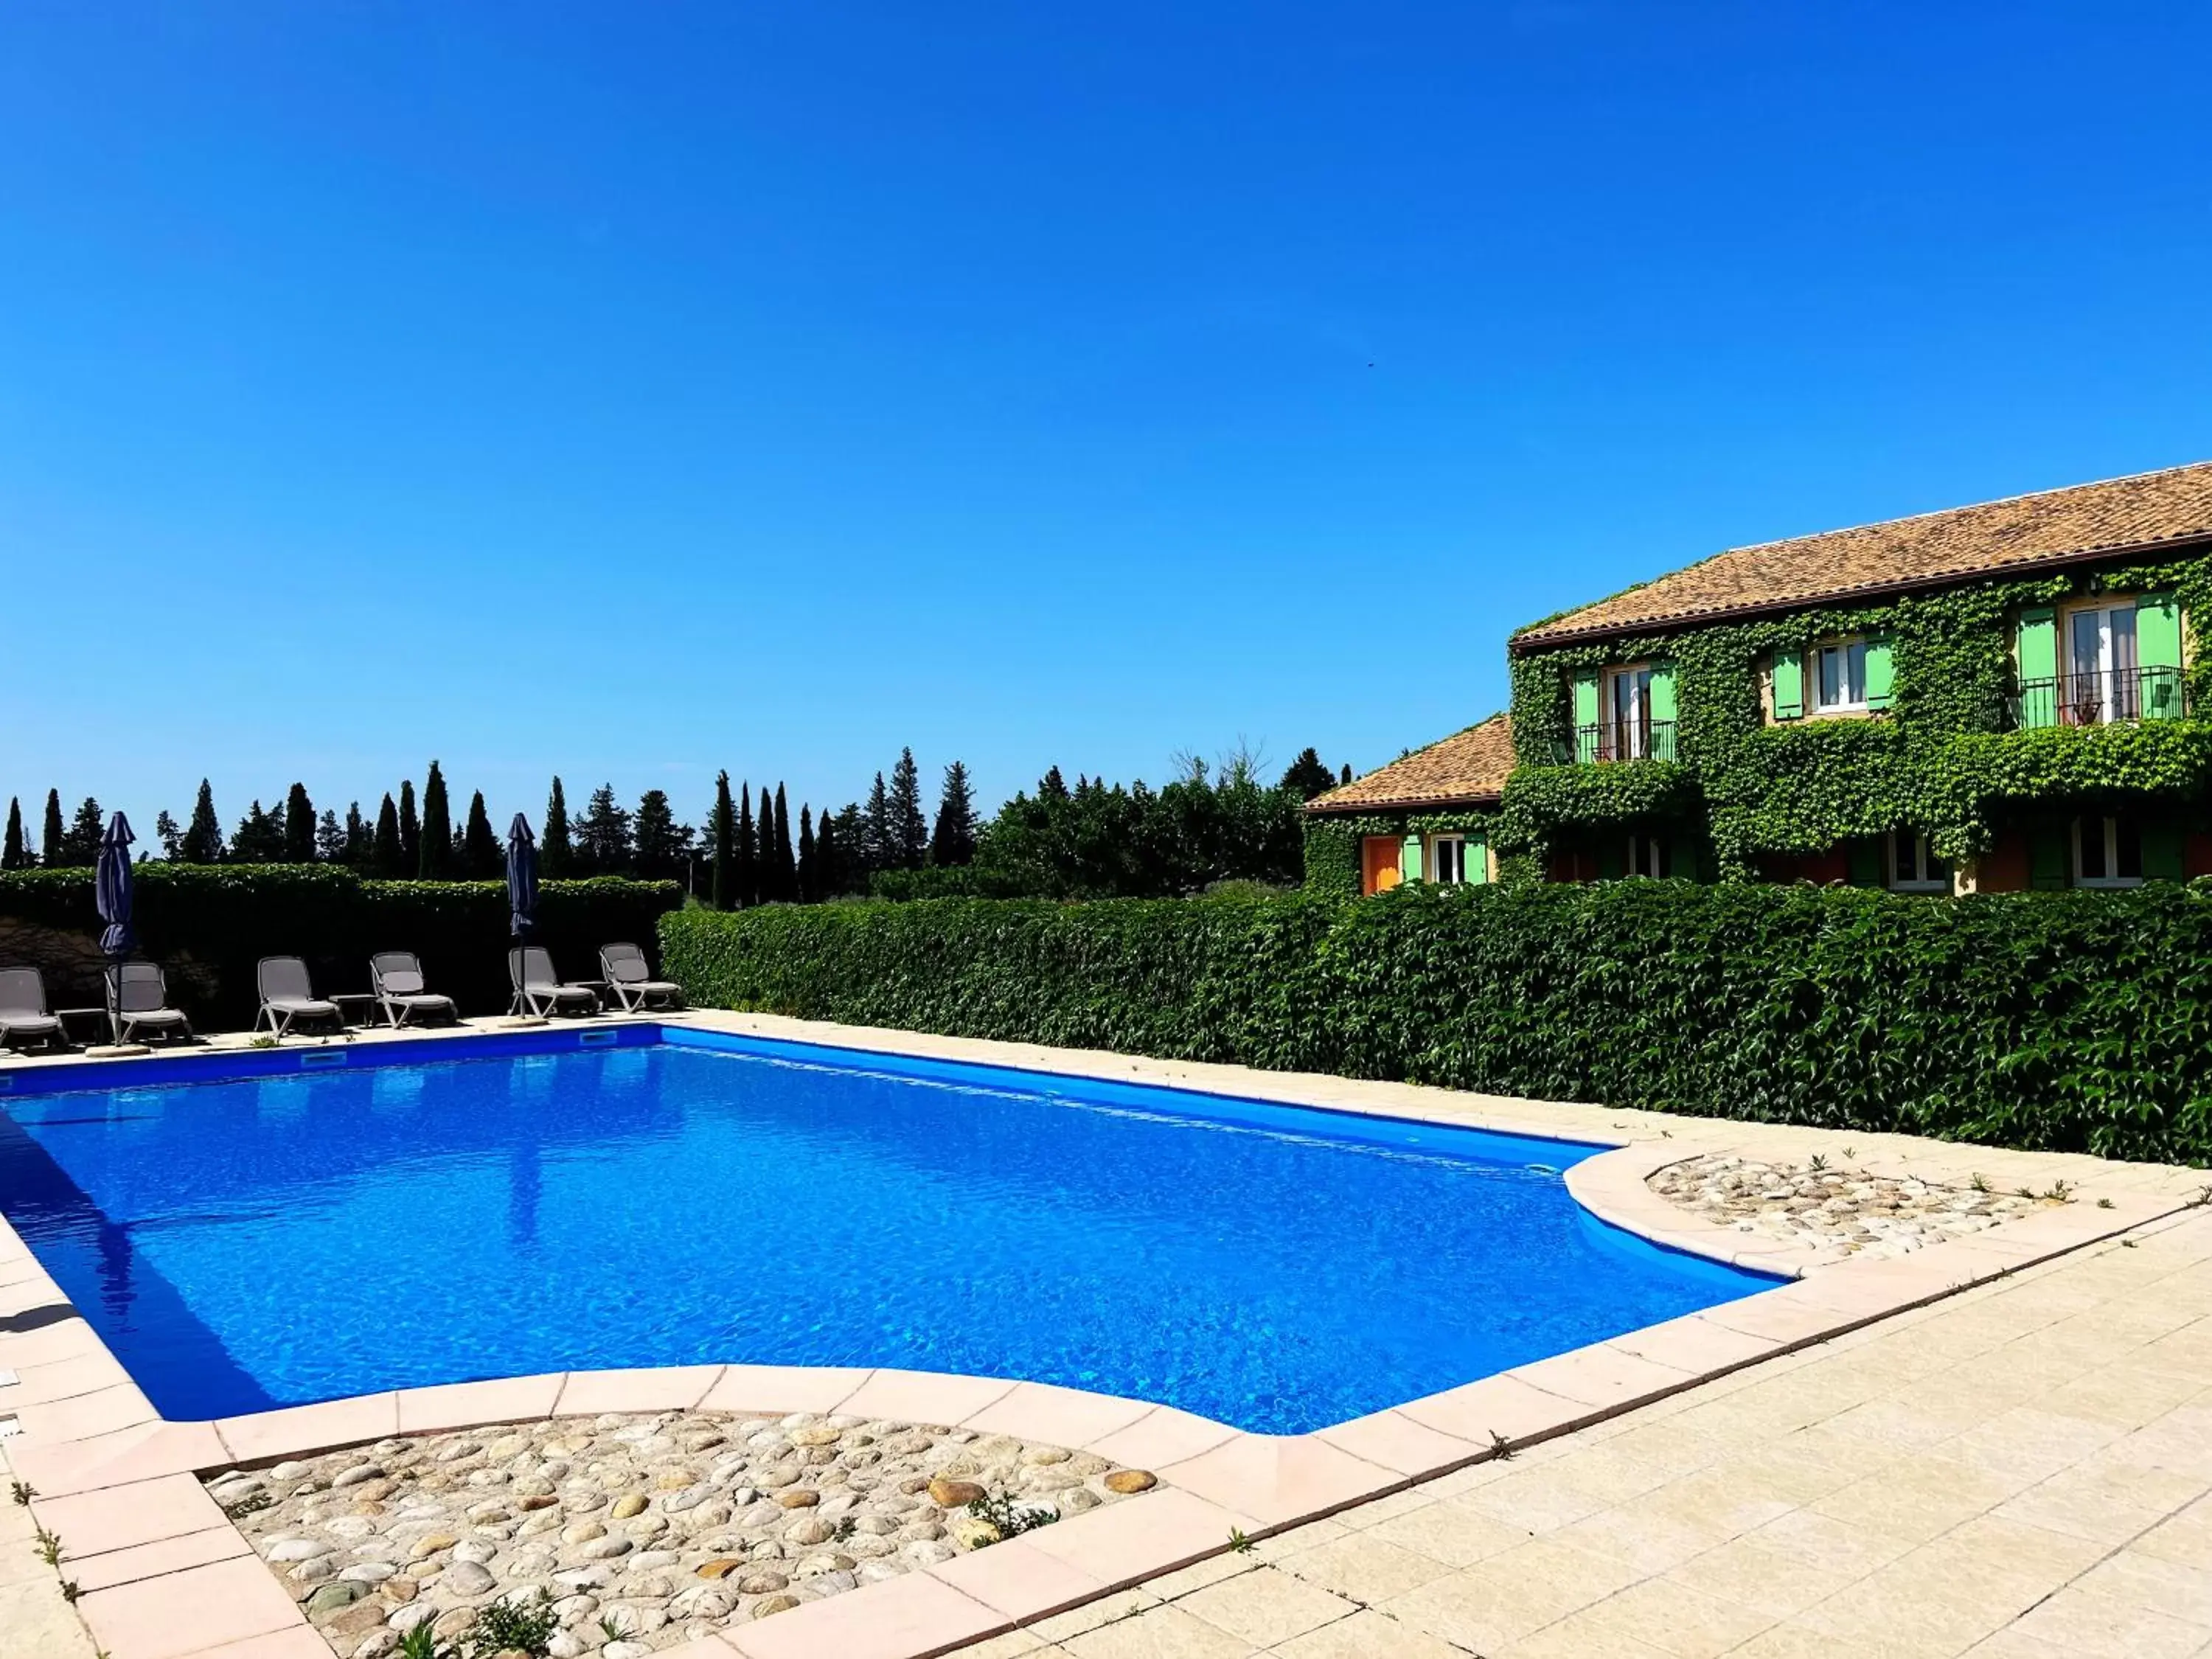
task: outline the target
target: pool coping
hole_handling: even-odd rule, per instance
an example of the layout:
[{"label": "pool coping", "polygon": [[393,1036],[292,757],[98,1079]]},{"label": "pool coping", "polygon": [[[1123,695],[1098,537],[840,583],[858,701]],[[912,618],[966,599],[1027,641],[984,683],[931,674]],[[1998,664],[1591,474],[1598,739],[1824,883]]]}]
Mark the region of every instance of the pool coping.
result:
[{"label": "pool coping", "polygon": [[[558,1373],[398,1390],[211,1421],[166,1421],[0,1215],[0,1353],[1,1427],[15,1476],[34,1487],[33,1516],[63,1541],[63,1575],[88,1580],[76,1605],[110,1659],[328,1659],[331,1649],[200,1485],[199,1474],[408,1435],[586,1414],[711,1409],[757,1415],[841,1412],[1012,1434],[1154,1472],[1157,1490],[975,1553],[663,1650],[689,1659],[788,1659],[834,1651],[842,1659],[928,1659],[1224,1552],[1234,1534],[1263,1537],[1605,1419],[2124,1232],[2188,1206],[2203,1172],[2148,1165],[1522,1100],[1385,1084],[702,1012],[564,1026],[650,1023],[916,1058],[1042,1072],[1605,1146],[1565,1172],[1571,1194],[1597,1218],[1665,1246],[1786,1278],[1778,1287],[1301,1436],[1255,1434],[1165,1406],[1046,1384],[908,1370],[730,1364]],[[1828,1265],[1692,1216],[1649,1188],[1648,1176],[1672,1163],[1724,1150],[1770,1159],[1851,1140],[1860,1166],[1950,1177],[1972,1166],[2072,1182],[2075,1200],[1894,1258],[1853,1257]],[[75,1058],[41,1064],[111,1066],[128,1062]],[[513,1029],[503,1022],[466,1025],[456,1036]]]}]

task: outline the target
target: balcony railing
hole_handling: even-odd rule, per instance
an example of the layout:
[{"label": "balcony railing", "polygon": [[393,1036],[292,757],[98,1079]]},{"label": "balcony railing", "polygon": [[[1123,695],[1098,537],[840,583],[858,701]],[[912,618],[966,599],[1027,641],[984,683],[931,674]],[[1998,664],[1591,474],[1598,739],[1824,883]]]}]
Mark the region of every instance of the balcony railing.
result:
[{"label": "balcony railing", "polygon": [[1556,745],[1559,763],[1607,763],[1650,759],[1671,761],[1676,758],[1675,726],[1674,721],[1620,720],[1574,727],[1571,741]]},{"label": "balcony railing", "polygon": [[2104,725],[2146,719],[2178,718],[2185,713],[2185,689],[2179,668],[2170,666],[2142,666],[2133,668],[2086,672],[2025,681],[2008,703],[2015,728]]}]

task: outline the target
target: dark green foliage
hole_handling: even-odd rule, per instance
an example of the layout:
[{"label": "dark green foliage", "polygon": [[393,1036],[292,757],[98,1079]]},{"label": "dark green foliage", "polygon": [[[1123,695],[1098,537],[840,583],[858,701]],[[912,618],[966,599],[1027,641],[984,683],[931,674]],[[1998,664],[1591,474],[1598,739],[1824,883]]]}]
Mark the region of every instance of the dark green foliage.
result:
[{"label": "dark green foliage", "polygon": [[1320,760],[1316,749],[1310,746],[1301,752],[1286,769],[1279,785],[1281,789],[1296,793],[1301,800],[1310,800],[1336,786],[1336,778],[1329,768]]},{"label": "dark green foliage", "polygon": [[634,854],[632,815],[617,803],[611,784],[602,784],[590,797],[585,816],[575,825],[577,861],[582,872],[591,875],[622,874],[631,867]]},{"label": "dark green foliage", "polygon": [[46,805],[41,843],[41,860],[46,866],[53,866],[65,862],[65,833],[58,789],[51,789]]},{"label": "dark green foliage", "polygon": [[[345,831],[333,810],[325,808],[315,825],[313,840],[313,855],[315,861],[343,862],[345,849]],[[358,817],[358,807],[356,803],[353,812]]]},{"label": "dark green foliage", "polygon": [[219,862],[224,855],[224,842],[215,809],[209,781],[204,778],[199,785],[190,821],[179,844],[179,856],[182,862],[198,865],[210,865]]},{"label": "dark green foliage", "polygon": [[1460,811],[1333,815],[1307,817],[1304,823],[1303,863],[1305,890],[1318,896],[1348,898],[1359,896],[1362,885],[1361,844],[1367,836],[1480,831],[1486,836],[1496,833],[1498,813],[1481,808]]},{"label": "dark green foliage", "polygon": [[549,879],[564,878],[574,874],[574,857],[571,829],[562,780],[557,775],[552,780],[547,808],[538,844],[541,872]]},{"label": "dark green foliage", "polygon": [[830,815],[825,808],[816,837],[814,879],[810,898],[818,901],[836,897],[848,891],[844,867],[843,818]]},{"label": "dark green foliage", "polygon": [[991,1492],[968,1505],[968,1514],[994,1527],[1002,1540],[1056,1522],[1060,1517],[1056,1510],[1043,1504],[1020,1502],[1004,1492]]},{"label": "dark green foliage", "polygon": [[228,857],[232,861],[247,864],[272,864],[283,862],[285,848],[283,819],[265,811],[257,798],[233,835]]},{"label": "dark green foliage", "polygon": [[642,794],[635,821],[635,866],[637,875],[643,879],[675,879],[680,876],[685,854],[694,833],[689,826],[677,824],[666,792],[652,788]]},{"label": "dark green foliage", "polygon": [[398,798],[399,864],[395,874],[417,877],[421,872],[422,830],[412,780],[403,780]]},{"label": "dark green foliage", "polygon": [[[501,1012],[509,996],[505,966],[508,914],[503,882],[433,884],[363,879],[337,866],[148,864],[138,869],[133,920],[145,955],[167,968],[169,992],[200,1030],[245,1029],[255,1012],[254,965],[263,955],[296,954],[307,958],[319,992],[366,991],[368,957],[378,951],[403,948],[420,953],[434,989],[454,995],[464,1016]],[[598,947],[611,940],[648,938],[657,915],[681,902],[677,885],[609,880],[548,882],[541,889],[538,936],[569,977],[592,976]],[[91,943],[100,933],[92,871],[64,869],[0,874],[0,916],[82,934],[85,961],[97,962]],[[80,984],[50,966],[48,992],[58,1001],[90,1006],[100,1001],[97,968]]]},{"label": "dark green foliage", "polygon": [[862,810],[860,838],[857,847],[857,865],[862,876],[897,866],[896,842],[890,803],[882,772],[876,773],[866,806]]},{"label": "dark green foliage", "polygon": [[884,867],[918,868],[922,865],[928,847],[928,825],[922,811],[916,767],[910,747],[904,748],[892,771],[887,801],[887,816],[884,827]]},{"label": "dark green foliage", "polygon": [[812,828],[811,810],[803,803],[800,817],[800,827],[795,864],[798,898],[802,902],[814,902],[823,896],[819,889],[817,845]]},{"label": "dark green foliage", "polygon": [[791,834],[785,786],[779,782],[775,793],[773,812],[773,852],[767,884],[774,889],[769,896],[782,902],[795,902],[799,892],[794,848]]},{"label": "dark green foliage", "polygon": [[497,1599],[479,1607],[467,1633],[471,1659],[490,1659],[493,1655],[514,1651],[536,1657],[546,1654],[551,1638],[560,1627],[560,1618],[547,1594],[541,1589],[534,1600],[525,1603]]},{"label": "dark green foliage", "polygon": [[665,964],[694,1002],[938,1032],[1421,1083],[1534,1097],[2202,1164],[2212,1157],[2212,883],[2158,884],[2131,891],[2034,893],[1934,902],[1849,889],[1630,880],[1588,885],[1413,886],[1351,903],[1302,895],[1080,904],[970,900],[807,907],[729,918],[696,910],[662,919]]},{"label": "dark green foliage", "polygon": [[25,842],[20,802],[17,798],[11,797],[5,828],[4,841],[0,841],[0,869],[10,870],[28,867],[33,859]]},{"label": "dark green foliage", "polygon": [[726,769],[719,773],[710,830],[712,864],[711,902],[715,910],[731,909],[735,901],[733,842],[736,831],[736,817]]},{"label": "dark green foliage", "polygon": [[339,854],[340,860],[349,866],[358,870],[365,867],[372,856],[374,832],[362,813],[358,801],[350,802],[344,824],[343,837]]},{"label": "dark green foliage", "polygon": [[743,907],[758,903],[759,896],[755,855],[755,836],[751,811],[749,782],[741,782],[735,837],[734,865],[735,902]]},{"label": "dark green foliage", "polygon": [[60,866],[85,868],[96,866],[105,827],[103,814],[96,799],[88,797],[81,803],[62,837],[59,859],[49,861]]},{"label": "dark green foliage", "polygon": [[289,863],[313,863],[318,855],[315,813],[303,784],[296,781],[288,789],[283,822],[283,860]]},{"label": "dark green foliage", "polygon": [[383,796],[372,846],[369,872],[379,878],[397,879],[401,872],[403,855],[398,814],[391,793]]},{"label": "dark green foliage", "polygon": [[422,809],[422,821],[415,874],[423,880],[449,880],[459,873],[455,866],[448,792],[439,762],[434,758],[428,768],[424,787]]},{"label": "dark green foliage", "polygon": [[465,876],[471,880],[501,880],[504,872],[504,852],[501,842],[491,826],[482,791],[473,792],[462,840],[460,856]]},{"label": "dark green foliage", "polygon": [[963,763],[957,759],[945,768],[938,811],[929,844],[928,862],[934,866],[957,866],[969,865],[974,856],[978,827],[971,787]]}]

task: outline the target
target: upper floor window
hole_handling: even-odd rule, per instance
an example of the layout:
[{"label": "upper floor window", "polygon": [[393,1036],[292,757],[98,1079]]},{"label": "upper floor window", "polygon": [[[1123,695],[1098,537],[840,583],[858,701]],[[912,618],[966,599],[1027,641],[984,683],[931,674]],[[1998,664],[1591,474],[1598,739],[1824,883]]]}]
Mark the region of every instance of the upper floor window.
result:
[{"label": "upper floor window", "polygon": [[2180,611],[2172,594],[2102,595],[2083,603],[2056,607],[2033,607],[2021,614],[2015,650],[2019,689],[2012,702],[2014,721],[2019,726],[2088,726],[2179,716],[2185,712]]},{"label": "upper floor window", "polygon": [[1807,716],[1869,714],[1887,710],[1891,702],[1893,678],[1890,643],[1885,636],[1850,636],[1818,643],[1803,651],[1778,653],[1772,669],[1771,714],[1777,722],[1796,721]]},{"label": "upper floor window", "polygon": [[1574,739],[1567,757],[1583,763],[1675,758],[1675,679],[1672,664],[1661,661],[1586,671],[1574,676],[1571,683]]}]

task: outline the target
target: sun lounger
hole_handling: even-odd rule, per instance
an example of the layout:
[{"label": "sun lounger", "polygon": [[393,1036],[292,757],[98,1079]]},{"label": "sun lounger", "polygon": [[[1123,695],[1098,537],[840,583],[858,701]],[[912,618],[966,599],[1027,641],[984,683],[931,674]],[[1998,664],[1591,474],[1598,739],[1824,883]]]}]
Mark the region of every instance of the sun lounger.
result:
[{"label": "sun lounger", "polygon": [[587,1013],[598,1012],[600,1004],[597,992],[588,985],[559,981],[549,951],[540,946],[511,948],[507,957],[514,994],[510,1013],[540,1016],[568,1009]]},{"label": "sun lounger", "polygon": [[417,957],[411,952],[384,952],[372,957],[370,963],[371,980],[377,1002],[389,1025],[397,1029],[418,1016],[453,1020],[458,1018],[456,1007],[450,997],[429,992]]},{"label": "sun lounger", "polygon": [[289,1035],[294,1024],[300,1019],[327,1019],[343,1029],[344,1020],[337,1003],[314,996],[305,962],[295,957],[275,957],[260,959],[256,975],[262,1004],[253,1028],[258,1031],[265,1019],[272,1034],[279,1037]]},{"label": "sun lounger", "polygon": [[116,1040],[126,1043],[142,1033],[160,1032],[167,1042],[193,1036],[187,1018],[181,1011],[167,1006],[165,972],[156,964],[146,962],[127,962],[107,968],[108,992],[112,1008],[115,1011]]},{"label": "sun lounger", "polygon": [[634,943],[616,943],[601,948],[600,960],[606,985],[623,1012],[641,1012],[656,1003],[665,1008],[681,1007],[683,994],[679,983],[652,978],[647,957]]},{"label": "sun lounger", "polygon": [[41,974],[37,968],[22,967],[0,969],[0,1048],[13,1047],[19,1038],[42,1040],[50,1048],[65,1048],[69,1045],[61,1021],[49,1011]]}]

